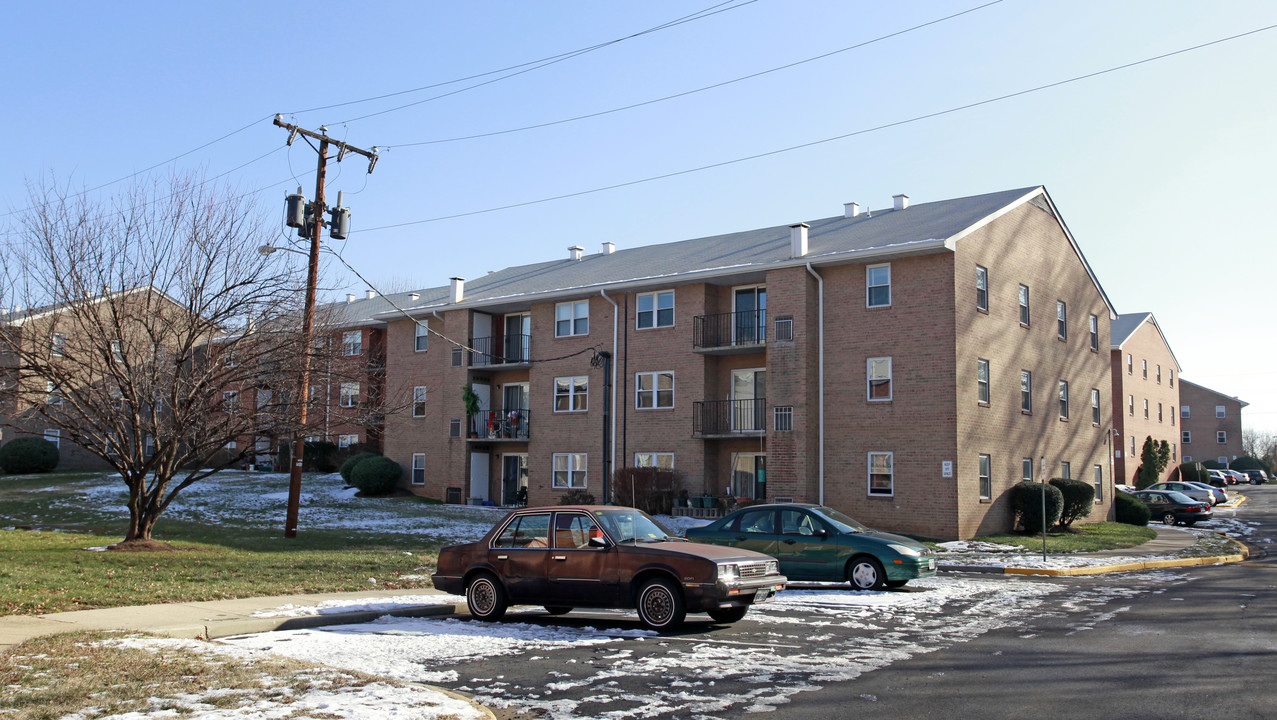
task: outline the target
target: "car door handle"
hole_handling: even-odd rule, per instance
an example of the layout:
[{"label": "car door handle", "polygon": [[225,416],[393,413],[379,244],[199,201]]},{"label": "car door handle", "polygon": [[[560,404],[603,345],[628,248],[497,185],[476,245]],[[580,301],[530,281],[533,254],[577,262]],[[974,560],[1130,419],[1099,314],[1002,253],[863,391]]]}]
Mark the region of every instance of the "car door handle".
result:
[{"label": "car door handle", "polygon": [[796,543],[796,540],[792,539],[786,539],[782,542],[788,545],[792,545]]},{"label": "car door handle", "polygon": [[506,560],[508,559],[508,555],[499,555],[495,557],[498,560]]},{"label": "car door handle", "polygon": [[738,536],[734,539],[738,542],[742,542],[746,540],[746,537],[742,536]]},{"label": "car door handle", "polygon": [[553,559],[557,561],[566,561],[567,557],[563,555],[560,555],[556,556],[552,556],[552,560]]}]

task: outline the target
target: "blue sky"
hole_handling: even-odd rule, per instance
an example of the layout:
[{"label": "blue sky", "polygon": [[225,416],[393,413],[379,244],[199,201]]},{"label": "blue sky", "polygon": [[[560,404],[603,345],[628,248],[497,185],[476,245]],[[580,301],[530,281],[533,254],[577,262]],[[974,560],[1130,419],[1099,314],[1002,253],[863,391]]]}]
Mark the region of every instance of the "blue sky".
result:
[{"label": "blue sky", "polygon": [[[1040,184],[1047,187],[1119,312],[1153,311],[1181,364],[1184,377],[1248,401],[1246,426],[1277,431],[1277,378],[1270,278],[1277,256],[1272,215],[1277,28],[1114,72],[913,122],[896,124],[1277,25],[1277,6],[1270,2],[985,2],[872,3],[825,0],[732,0],[702,19],[631,37],[722,2],[646,2],[286,3],[26,3],[10,8],[4,48],[7,156],[0,192],[0,213],[26,206],[25,182],[53,174],[76,187],[98,187],[247,128],[162,167],[216,174],[258,197],[273,218],[285,192],[300,184],[313,197],[315,154],[269,122],[274,113],[364,148],[382,149],[374,174],[355,156],[330,169],[329,194],[344,190],[355,233],[333,248],[380,289],[442,286],[453,275],[473,278],[500,267],[563,257],[571,244],[595,252],[604,239],[624,248],[838,215],[845,201],[881,209],[899,192],[917,203]],[[434,142],[561,120],[684,93],[897,34],[877,42],[722,87],[580,121],[462,141]],[[498,77],[405,92],[621,39],[618,43],[449,96],[429,99]],[[499,211],[481,211],[638,181],[852,133],[851,137],[698,172]],[[324,284],[332,299],[367,286],[331,263]],[[301,112],[393,93],[392,98]]]}]

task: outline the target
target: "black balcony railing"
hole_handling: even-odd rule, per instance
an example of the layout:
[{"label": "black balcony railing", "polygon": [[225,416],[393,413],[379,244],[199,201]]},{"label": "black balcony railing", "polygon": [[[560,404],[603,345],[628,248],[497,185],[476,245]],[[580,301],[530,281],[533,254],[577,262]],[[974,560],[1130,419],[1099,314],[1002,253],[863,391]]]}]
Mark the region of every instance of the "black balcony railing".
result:
[{"label": "black balcony railing", "polygon": [[756,310],[696,316],[693,319],[693,347],[706,349],[715,348],[742,347],[760,345],[766,343],[766,310]]},{"label": "black balcony railing", "polygon": [[693,435],[703,437],[761,433],[766,431],[766,398],[757,398],[747,400],[705,401],[693,403]]},{"label": "black balcony railing", "polygon": [[498,411],[481,411],[474,416],[474,426],[480,439],[523,440],[530,439],[530,411],[526,409],[509,409]]},{"label": "black balcony railing", "polygon": [[519,334],[500,337],[488,337],[474,338],[470,340],[470,366],[475,367],[483,367],[495,365],[528,363],[530,359],[530,335]]}]

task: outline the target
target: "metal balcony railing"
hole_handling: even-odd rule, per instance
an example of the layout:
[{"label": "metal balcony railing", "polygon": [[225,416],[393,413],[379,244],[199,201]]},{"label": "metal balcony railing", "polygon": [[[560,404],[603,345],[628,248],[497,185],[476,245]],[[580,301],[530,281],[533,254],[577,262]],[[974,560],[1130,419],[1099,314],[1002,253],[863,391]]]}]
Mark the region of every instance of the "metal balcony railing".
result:
[{"label": "metal balcony railing", "polygon": [[766,310],[756,310],[696,316],[693,319],[693,348],[706,349],[757,346],[766,343]]},{"label": "metal balcony railing", "polygon": [[530,436],[530,410],[521,408],[496,411],[481,411],[474,416],[474,425],[479,439],[522,440],[527,440]]},{"label": "metal balcony railing", "polygon": [[495,365],[528,363],[531,357],[530,352],[531,335],[519,334],[500,337],[490,337],[472,338],[469,345],[473,349],[470,354],[470,367],[485,367]]},{"label": "metal balcony railing", "polygon": [[701,401],[693,403],[693,435],[698,437],[715,436],[725,436],[762,433],[766,431],[766,398],[719,401]]}]

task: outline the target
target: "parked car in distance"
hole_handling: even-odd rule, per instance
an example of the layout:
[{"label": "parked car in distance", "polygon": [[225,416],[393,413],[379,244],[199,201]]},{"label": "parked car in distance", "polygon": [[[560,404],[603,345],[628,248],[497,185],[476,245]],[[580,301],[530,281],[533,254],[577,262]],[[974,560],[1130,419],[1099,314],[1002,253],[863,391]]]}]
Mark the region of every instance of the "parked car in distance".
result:
[{"label": "parked car in distance", "polygon": [[1144,489],[1154,491],[1172,491],[1179,492],[1193,499],[1205,502],[1211,505],[1215,504],[1215,497],[1211,488],[1201,488],[1198,484],[1182,481],[1167,481],[1153,484]]},{"label": "parked car in distance", "polygon": [[1209,484],[1215,487],[1225,487],[1230,484],[1236,484],[1236,479],[1220,470],[1208,469]]},{"label": "parked car in distance", "polygon": [[1249,482],[1249,477],[1241,471],[1229,469],[1222,470],[1222,472],[1233,480],[1233,484],[1243,484]]},{"label": "parked car in distance", "polygon": [[508,514],[477,542],[442,548],[432,580],[438,590],[465,595],[471,616],[481,620],[499,620],[511,604],[543,605],[550,614],[559,615],[580,607],[637,609],[641,623],[660,632],[680,626],[688,612],[707,612],[717,622],[735,622],[743,617],[752,603],[767,601],[786,584],[775,558],[748,550],[701,545],[670,536],[642,510],[616,506],[558,506],[518,509]]},{"label": "parked car in distance", "polygon": [[1243,472],[1247,475],[1250,484],[1256,485],[1268,482],[1268,477],[1264,470],[1260,469],[1250,469]]},{"label": "parked car in distance", "polygon": [[1190,481],[1184,481],[1186,484],[1200,488],[1207,491],[1211,492],[1213,496],[1212,505],[1216,505],[1228,502],[1228,497],[1227,493],[1224,489],[1211,486],[1205,483]]},{"label": "parked car in distance", "polygon": [[1190,527],[1199,521],[1212,519],[1212,512],[1209,503],[1188,496],[1176,491],[1140,490],[1132,494],[1148,506],[1152,517],[1160,519],[1166,526],[1181,523]]},{"label": "parked car in distance", "polygon": [[686,530],[688,540],[762,552],[778,558],[782,573],[790,580],[849,582],[855,589],[868,590],[903,586],[911,579],[934,576],[937,570],[935,553],[923,544],[910,538],[874,530],[832,508],[814,505],[785,503],[749,506],[738,510],[708,525]]}]

